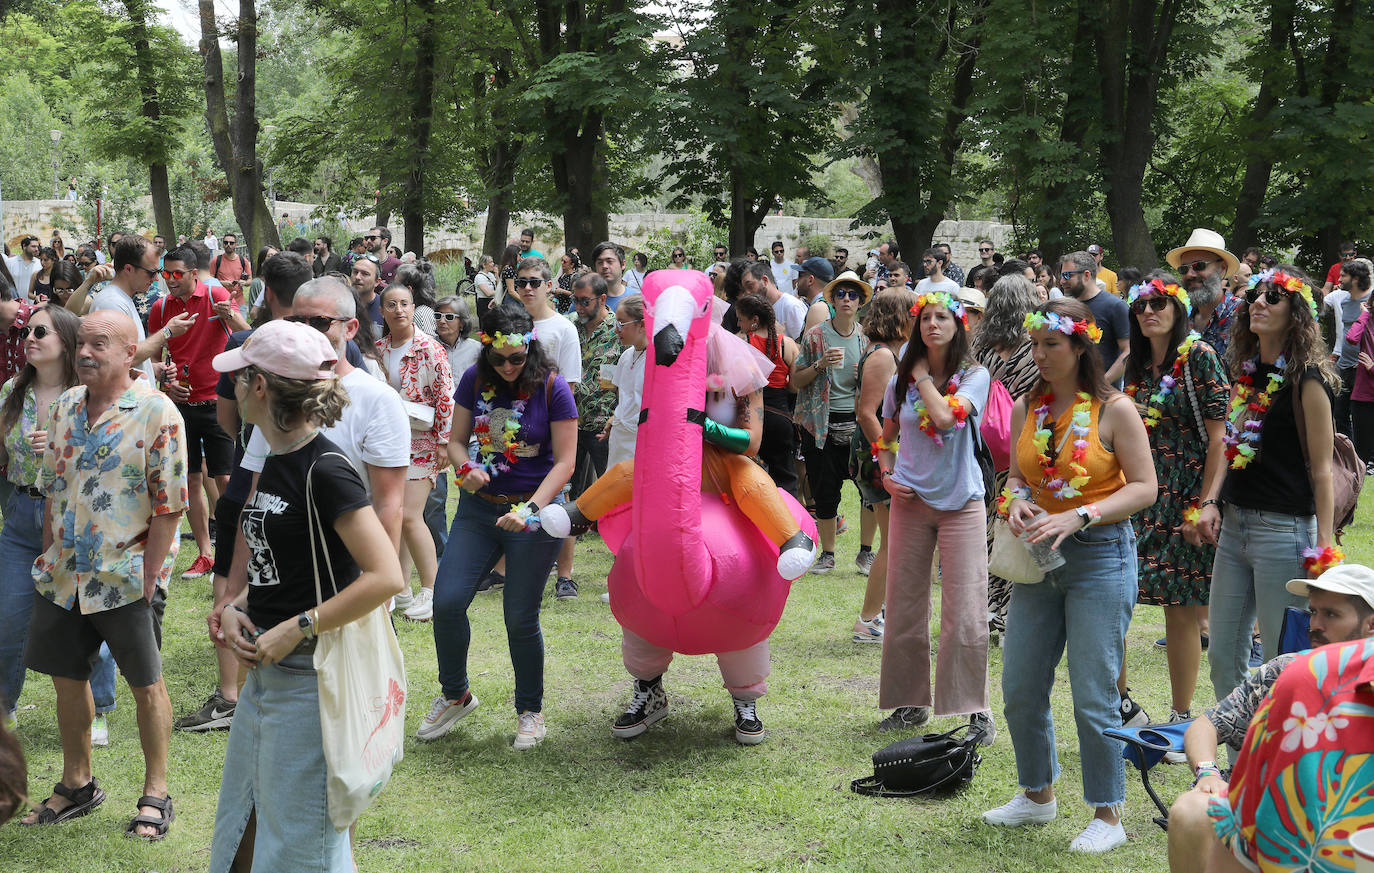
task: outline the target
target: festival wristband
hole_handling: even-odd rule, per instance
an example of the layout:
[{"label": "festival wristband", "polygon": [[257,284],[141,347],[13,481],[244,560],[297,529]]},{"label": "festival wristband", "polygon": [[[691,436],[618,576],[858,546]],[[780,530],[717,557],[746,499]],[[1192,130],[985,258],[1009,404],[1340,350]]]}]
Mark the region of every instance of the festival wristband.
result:
[{"label": "festival wristband", "polygon": [[1095,503],[1089,503],[1084,507],[1087,511],[1091,518],[1089,525],[1100,524],[1102,517],[1101,512]]},{"label": "festival wristband", "polygon": [[1309,548],[1304,550],[1304,570],[1319,575],[1332,568],[1341,565],[1345,558],[1345,553],[1337,547],[1329,546],[1323,549]]},{"label": "festival wristband", "polygon": [[705,415],[703,426],[703,434],[705,441],[737,454],[742,454],[749,448],[749,431],[742,428],[728,427],[717,422]]},{"label": "festival wristband", "polygon": [[1216,506],[1220,507],[1220,501],[1215,498],[1210,498],[1205,500],[1201,501],[1200,508],[1204,508],[1208,506]]}]

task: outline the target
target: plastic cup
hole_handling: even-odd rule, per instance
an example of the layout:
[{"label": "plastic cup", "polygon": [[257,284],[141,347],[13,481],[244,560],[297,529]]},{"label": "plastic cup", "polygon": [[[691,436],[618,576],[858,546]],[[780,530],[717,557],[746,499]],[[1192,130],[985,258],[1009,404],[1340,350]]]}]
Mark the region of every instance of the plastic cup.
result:
[{"label": "plastic cup", "polygon": [[[1066,561],[1060,550],[1054,547],[1048,539],[1037,543],[1029,541],[1031,535],[1028,531],[1022,533],[1019,538],[1023,541],[1033,560],[1041,570],[1046,573],[1064,566]],[[1036,513],[1033,517],[1032,522],[1048,514],[1046,510],[1037,507]]]},{"label": "plastic cup", "polygon": [[602,364],[599,366],[598,381],[599,387],[606,389],[613,387],[612,379],[613,379],[615,365],[611,364]]},{"label": "plastic cup", "polygon": [[1350,843],[1354,857],[1354,873],[1374,873],[1374,828],[1366,828],[1357,832],[1350,837]]}]

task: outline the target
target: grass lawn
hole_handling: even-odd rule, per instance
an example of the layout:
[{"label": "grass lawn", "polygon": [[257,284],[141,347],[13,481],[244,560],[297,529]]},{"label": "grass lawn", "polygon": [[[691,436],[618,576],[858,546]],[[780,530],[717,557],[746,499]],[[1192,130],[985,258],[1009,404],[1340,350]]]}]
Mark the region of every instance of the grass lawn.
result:
[{"label": "grass lawn", "polygon": [[[770,735],[760,747],[734,743],[730,702],[711,657],[682,657],[665,676],[673,712],[644,736],[628,742],[612,738],[608,728],[625,704],[630,682],[619,660],[619,627],[600,601],[611,557],[595,536],[583,537],[577,560],[580,599],[545,602],[547,741],[530,752],[514,752],[513,680],[502,626],[499,594],[480,594],[473,605],[472,686],[483,704],[452,733],[433,744],[409,739],[404,763],[358,828],[357,862],[361,871],[789,871],[829,869],[849,871],[1158,871],[1166,868],[1165,836],[1149,819],[1156,812],[1129,768],[1125,824],[1131,841],[1107,859],[1069,855],[1066,844],[1087,823],[1066,673],[1061,667],[1054,699],[1062,773],[1060,818],[1049,826],[1008,831],[981,825],[979,813],[1008,799],[1016,788],[1013,753],[1001,719],[1001,649],[991,651],[992,706],[1000,731],[973,784],[961,794],[936,800],[875,800],[850,793],[849,780],[871,773],[871,753],[896,738],[875,732],[879,648],[849,642],[864,583],[853,566],[857,531],[841,535],[835,573],[800,579],[772,641],[772,684],[759,709]],[[111,717],[111,746],[94,751],[95,772],[110,798],[89,817],[42,830],[0,827],[0,871],[192,871],[206,868],[227,733],[172,735],[170,777],[178,815],[166,842],[149,845],[122,835],[141,789],[142,765],[131,696],[121,680],[118,709]],[[164,651],[166,679],[177,716],[198,707],[213,686],[214,668],[204,630],[210,581],[175,581],[167,611]],[[40,801],[60,775],[61,759],[50,681],[31,672],[19,715],[19,736],[29,757],[30,791]],[[1157,719],[1168,715],[1169,699],[1164,653],[1151,644],[1164,633],[1161,609],[1141,606],[1130,629],[1127,652],[1135,698]],[[408,732],[412,733],[438,686],[431,628],[398,621],[409,670]],[[1367,511],[1346,542],[1352,560],[1370,560]],[[1191,783],[1185,767],[1163,768],[1162,794],[1171,797]],[[1203,663],[1195,709],[1212,701]],[[178,570],[195,556],[184,547]],[[848,518],[858,519],[849,490]]]}]

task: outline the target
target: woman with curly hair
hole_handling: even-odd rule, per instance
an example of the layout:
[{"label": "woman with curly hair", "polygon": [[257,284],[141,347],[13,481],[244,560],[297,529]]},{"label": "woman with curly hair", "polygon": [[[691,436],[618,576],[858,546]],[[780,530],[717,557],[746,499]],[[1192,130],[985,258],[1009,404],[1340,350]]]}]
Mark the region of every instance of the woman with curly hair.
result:
[{"label": "woman with curly hair", "polygon": [[1225,474],[1206,487],[1196,526],[1202,541],[1218,546],[1211,579],[1209,660],[1212,684],[1220,700],[1244,679],[1256,617],[1266,662],[1276,656],[1285,608],[1305,606],[1305,598],[1287,591],[1287,580],[1318,575],[1344,557],[1333,545],[1334,492],[1331,470],[1333,443],[1332,391],[1339,383],[1322,336],[1317,304],[1309,278],[1293,265],[1281,265],[1253,276],[1232,328],[1228,358],[1233,395],[1224,440]]}]

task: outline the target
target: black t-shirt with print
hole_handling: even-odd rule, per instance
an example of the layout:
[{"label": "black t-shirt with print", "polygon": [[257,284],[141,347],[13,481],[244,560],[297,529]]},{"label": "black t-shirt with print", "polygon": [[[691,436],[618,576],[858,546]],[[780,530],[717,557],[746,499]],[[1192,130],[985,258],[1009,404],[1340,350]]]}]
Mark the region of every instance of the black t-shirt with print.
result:
[{"label": "black t-shirt with print", "polygon": [[[334,528],[336,518],[371,503],[356,469],[327,438],[318,435],[303,446],[285,455],[271,455],[266,459],[256,491],[242,512],[241,523],[248,551],[248,613],[254,624],[264,631],[317,605],[306,505],[306,482],[312,463],[315,467],[311,482],[315,508],[324,530],[323,550],[317,536],[315,549],[320,563],[322,594],[325,600],[360,576],[360,569]],[[334,584],[330,585],[329,566],[333,569]]]}]

